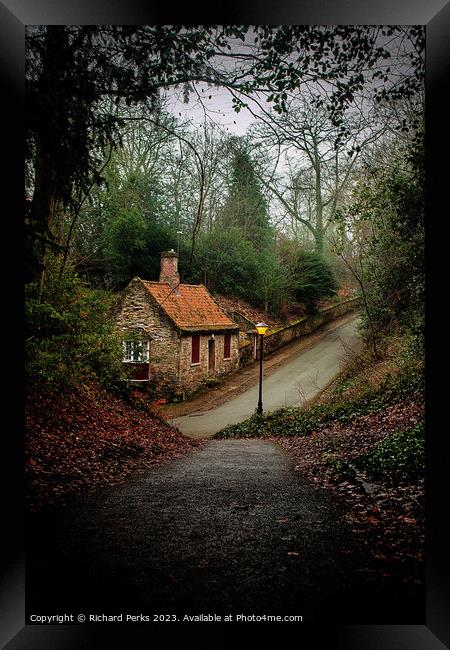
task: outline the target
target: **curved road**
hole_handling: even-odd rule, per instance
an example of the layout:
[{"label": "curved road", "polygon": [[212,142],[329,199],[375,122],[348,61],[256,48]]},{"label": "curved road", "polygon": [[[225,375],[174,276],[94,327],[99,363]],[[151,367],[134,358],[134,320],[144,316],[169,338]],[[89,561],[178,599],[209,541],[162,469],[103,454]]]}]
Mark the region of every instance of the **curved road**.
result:
[{"label": "curved road", "polygon": [[[358,318],[326,333],[320,341],[300,354],[263,380],[263,406],[266,413],[283,407],[297,406],[310,399],[326,386],[341,369],[341,363],[348,349],[353,349],[361,342],[357,330]],[[249,418],[255,411],[258,401],[258,384],[215,409],[167,420],[174,426],[180,429],[185,435],[196,438],[204,438],[209,437],[229,424],[235,424]]]}]

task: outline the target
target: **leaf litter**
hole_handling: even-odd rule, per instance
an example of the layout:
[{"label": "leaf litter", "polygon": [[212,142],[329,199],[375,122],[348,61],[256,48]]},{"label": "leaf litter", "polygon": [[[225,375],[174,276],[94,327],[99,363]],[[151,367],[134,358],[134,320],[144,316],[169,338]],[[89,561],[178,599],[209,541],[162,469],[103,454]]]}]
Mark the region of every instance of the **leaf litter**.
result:
[{"label": "leaf litter", "polygon": [[25,415],[25,470],[27,507],[33,512],[45,506],[62,500],[70,494],[85,492],[124,481],[127,477],[185,454],[201,446],[201,442],[186,437],[178,430],[145,409],[138,410],[119,396],[115,396],[93,384],[68,391],[64,394],[46,394],[33,390],[26,396]]},{"label": "leaf litter", "polygon": [[293,455],[295,463],[295,469],[311,481],[333,492],[345,508],[347,522],[369,554],[369,563],[359,571],[369,580],[396,581],[413,590],[424,583],[425,509],[424,479],[394,483],[387,480],[370,480],[360,471],[351,479],[337,475],[329,461],[330,456],[344,463],[351,463],[369,453],[388,436],[422,421],[424,416],[423,398],[415,397],[399,402],[378,412],[356,417],[349,423],[331,422],[320,427],[313,434],[306,436],[278,436],[271,438]]}]

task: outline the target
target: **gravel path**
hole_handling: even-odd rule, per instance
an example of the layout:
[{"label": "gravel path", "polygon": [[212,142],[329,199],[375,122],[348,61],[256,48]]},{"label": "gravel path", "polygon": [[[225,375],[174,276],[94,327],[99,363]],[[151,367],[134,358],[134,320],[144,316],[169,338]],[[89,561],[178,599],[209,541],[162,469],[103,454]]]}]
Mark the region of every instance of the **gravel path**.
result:
[{"label": "gravel path", "polygon": [[231,614],[302,615],[304,622],[355,620],[357,574],[354,570],[364,562],[355,550],[352,535],[344,523],[340,509],[325,491],[301,480],[286,452],[274,443],[260,440],[232,440],[228,441],[207,441],[202,449],[145,474],[124,485],[111,487],[91,496],[73,498],[65,507],[30,516],[28,539],[27,613],[88,612],[116,613],[133,611],[148,614]]}]

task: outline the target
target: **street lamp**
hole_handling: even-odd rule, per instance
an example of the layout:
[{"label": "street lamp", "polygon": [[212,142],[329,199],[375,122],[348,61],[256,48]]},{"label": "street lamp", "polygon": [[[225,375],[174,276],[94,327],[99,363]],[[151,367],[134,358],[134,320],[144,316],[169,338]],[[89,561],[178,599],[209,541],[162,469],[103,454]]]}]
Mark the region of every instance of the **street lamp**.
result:
[{"label": "street lamp", "polygon": [[262,374],[263,352],[263,339],[268,327],[265,323],[261,322],[256,325],[257,331],[260,336],[260,366],[259,389],[259,398],[258,405],[256,411],[257,414],[260,415],[263,413],[262,398]]}]

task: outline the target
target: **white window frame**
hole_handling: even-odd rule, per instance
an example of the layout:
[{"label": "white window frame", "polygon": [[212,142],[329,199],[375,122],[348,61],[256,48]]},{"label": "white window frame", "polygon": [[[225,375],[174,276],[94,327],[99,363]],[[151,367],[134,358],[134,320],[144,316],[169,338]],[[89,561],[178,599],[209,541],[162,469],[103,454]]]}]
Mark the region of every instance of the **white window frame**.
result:
[{"label": "white window frame", "polygon": [[148,362],[149,358],[149,341],[138,341],[129,339],[127,340],[123,340],[123,359],[122,359],[124,363],[144,363]]}]

